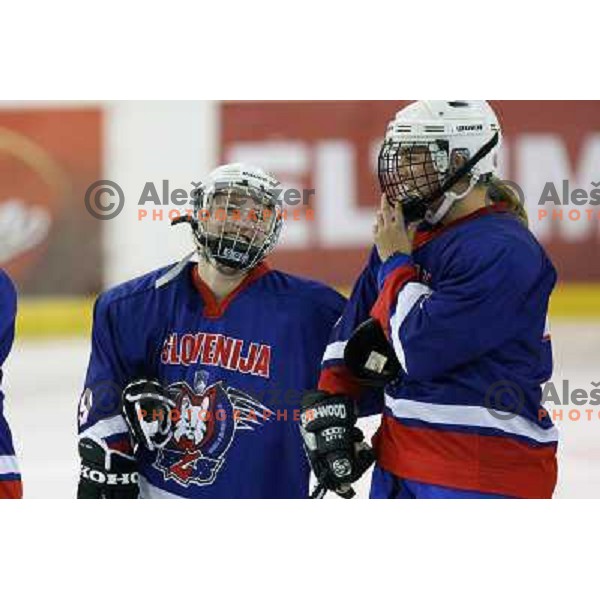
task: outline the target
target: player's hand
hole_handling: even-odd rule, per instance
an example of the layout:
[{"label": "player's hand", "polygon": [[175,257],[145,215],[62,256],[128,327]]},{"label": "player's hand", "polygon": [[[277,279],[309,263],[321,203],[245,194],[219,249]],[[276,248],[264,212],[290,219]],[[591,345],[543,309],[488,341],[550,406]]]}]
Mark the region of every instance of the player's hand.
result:
[{"label": "player's hand", "polygon": [[412,251],[412,239],[414,234],[414,230],[408,230],[404,220],[401,203],[396,203],[391,207],[384,193],[381,198],[381,205],[376,217],[376,221],[373,229],[374,239],[381,261],[384,262],[394,254],[399,253],[410,255]]},{"label": "player's hand", "polygon": [[172,429],[173,421],[171,412],[175,405],[168,392],[162,384],[156,380],[138,379],[128,384],[122,392],[123,410],[123,415],[126,421],[134,441],[150,451],[154,451],[163,447],[169,442],[172,436]]},{"label": "player's hand", "polygon": [[359,479],[374,461],[373,451],[364,441],[363,433],[355,426],[356,418],[353,401],[348,397],[330,394],[322,391],[312,391],[304,395],[301,406],[301,430],[306,450],[311,466],[319,484],[312,497],[322,497],[327,490],[331,490],[344,498],[351,498],[356,494],[350,485]]},{"label": "player's hand", "polygon": [[79,442],[79,451],[81,462],[80,478],[77,493],[77,499],[129,499],[138,498],[139,494],[137,463],[135,457],[129,454],[110,449],[104,440],[83,435]]},{"label": "player's hand", "polygon": [[351,373],[361,385],[369,387],[382,388],[403,375],[402,368],[397,358],[396,353],[392,345],[388,340],[379,321],[373,318],[369,318],[355,329],[348,341],[344,350],[344,363]]}]

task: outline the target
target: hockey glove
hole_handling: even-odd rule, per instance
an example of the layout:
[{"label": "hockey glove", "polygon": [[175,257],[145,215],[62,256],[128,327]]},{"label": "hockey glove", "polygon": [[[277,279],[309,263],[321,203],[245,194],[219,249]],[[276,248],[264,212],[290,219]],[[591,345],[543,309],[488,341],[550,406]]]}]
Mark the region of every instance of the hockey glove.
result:
[{"label": "hockey glove", "polygon": [[135,442],[150,451],[154,451],[163,447],[169,442],[172,436],[172,410],[175,404],[164,387],[158,382],[153,380],[139,379],[127,385],[122,394],[124,416]]},{"label": "hockey glove", "polygon": [[359,479],[375,460],[373,450],[365,443],[363,434],[355,425],[357,420],[353,401],[349,398],[341,395],[334,395],[320,391],[312,391],[304,395],[301,406],[301,430],[307,454],[314,473],[318,481],[318,485],[310,498],[322,498],[328,489],[347,499],[351,498],[356,494],[350,485]]},{"label": "hockey glove", "polygon": [[81,499],[114,499],[137,498],[139,494],[136,460],[133,456],[110,449],[103,440],[84,436],[79,441],[79,452],[81,459],[80,481],[78,487],[77,497]]},{"label": "hockey glove", "polygon": [[370,387],[382,387],[402,376],[403,372],[393,347],[388,341],[380,324],[377,320],[371,318],[363,323],[355,330],[345,346],[344,355],[344,362],[350,371],[362,385]]}]

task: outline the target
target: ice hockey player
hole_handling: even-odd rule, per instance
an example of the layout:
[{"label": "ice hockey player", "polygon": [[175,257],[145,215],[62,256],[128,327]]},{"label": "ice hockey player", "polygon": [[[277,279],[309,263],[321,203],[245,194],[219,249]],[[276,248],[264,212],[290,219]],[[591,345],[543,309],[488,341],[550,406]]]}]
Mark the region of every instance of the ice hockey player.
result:
[{"label": "ice hockey player", "polygon": [[271,269],[264,260],[277,244],[283,221],[280,183],[257,167],[233,163],[217,168],[196,192],[192,228],[199,262],[189,256],[176,265],[160,269],[101,294],[95,304],[91,356],[79,409],[81,471],[78,498],[304,498],[308,496],[310,470],[298,427],[302,394],[317,386],[321,361],[330,333],[346,302],[341,295],[324,285]]},{"label": "ice hockey player", "polygon": [[[491,106],[485,101],[418,101],[401,110],[389,125],[377,162],[383,197],[374,228],[375,248],[341,319],[335,326],[325,357],[318,391],[305,396],[303,413],[314,414],[316,406],[333,414],[362,401],[360,382],[387,383],[381,425],[373,440],[376,462],[371,485],[371,498],[551,498],[557,479],[557,431],[545,411],[540,411],[541,386],[552,374],[552,350],[547,325],[548,300],[558,277],[550,260],[527,227],[525,210],[516,193],[496,176],[496,159],[502,136],[498,120]],[[310,458],[321,465],[321,478],[331,490],[347,489],[361,470],[354,467],[358,459],[350,455],[345,473],[325,468],[330,462],[328,452]],[[310,420],[310,434],[315,437],[337,425],[336,418]],[[348,448],[349,439],[338,442]]]},{"label": "ice hockey player", "polygon": [[[14,499],[22,497],[22,486],[21,477],[15,455],[11,433],[7,422],[3,414],[4,394],[0,387],[0,499]],[[17,302],[17,296],[15,288],[11,280],[5,271],[0,268],[0,386],[3,382],[3,366],[10,352],[14,339]]]}]

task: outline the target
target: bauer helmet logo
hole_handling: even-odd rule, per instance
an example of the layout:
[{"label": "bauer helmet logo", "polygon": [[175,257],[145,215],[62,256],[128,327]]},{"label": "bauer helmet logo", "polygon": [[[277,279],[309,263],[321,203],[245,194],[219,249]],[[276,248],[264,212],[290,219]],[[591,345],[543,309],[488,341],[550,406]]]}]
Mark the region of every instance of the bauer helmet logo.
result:
[{"label": "bauer helmet logo", "polygon": [[482,124],[479,124],[475,125],[457,125],[456,130],[457,132],[476,131],[483,131],[484,128]]}]

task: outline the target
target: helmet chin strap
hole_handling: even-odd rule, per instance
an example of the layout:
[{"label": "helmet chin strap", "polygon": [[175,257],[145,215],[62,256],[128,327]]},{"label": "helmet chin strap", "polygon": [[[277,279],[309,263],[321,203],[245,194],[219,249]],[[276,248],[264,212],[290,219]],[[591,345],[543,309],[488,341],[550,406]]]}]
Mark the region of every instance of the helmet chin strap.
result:
[{"label": "helmet chin strap", "polygon": [[[436,210],[429,209],[426,213],[425,221],[433,225],[437,224],[447,214],[450,209],[456,202],[465,198],[473,189],[480,177],[480,170],[477,164],[492,151],[498,144],[501,139],[497,131],[492,138],[483,146],[479,150],[468,162],[451,174],[443,185],[441,190],[440,196],[443,200]],[[470,182],[466,191],[460,194],[450,191],[465,175],[470,174]]]},{"label": "helmet chin strap", "polygon": [[474,188],[479,178],[478,170],[476,168],[471,171],[469,184],[466,190],[461,193],[450,191],[445,192],[442,197],[442,201],[436,209],[428,209],[424,218],[426,222],[432,225],[438,224],[448,213],[455,203],[467,197]]},{"label": "helmet chin strap", "polygon": [[250,269],[241,268],[230,265],[223,262],[217,258],[210,255],[203,253],[204,257],[207,262],[217,271],[225,278],[229,277],[232,278],[237,277],[243,274],[246,274]]}]

